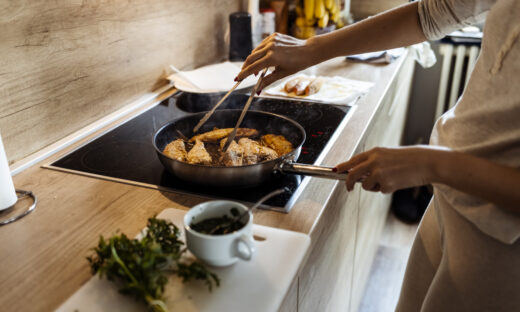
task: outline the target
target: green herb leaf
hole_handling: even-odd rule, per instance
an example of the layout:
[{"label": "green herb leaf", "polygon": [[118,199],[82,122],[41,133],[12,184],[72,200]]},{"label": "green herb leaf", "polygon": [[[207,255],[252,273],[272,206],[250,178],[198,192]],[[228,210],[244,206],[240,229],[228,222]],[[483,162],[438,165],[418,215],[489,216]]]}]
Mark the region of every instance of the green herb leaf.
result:
[{"label": "green herb leaf", "polygon": [[187,250],[183,248],[183,242],[179,240],[180,231],[174,224],[168,221],[153,217],[148,220],[144,236],[141,240],[130,239],[124,234],[115,235],[108,239],[101,236],[92,256],[87,257],[93,275],[97,274],[101,277],[105,277],[119,285],[119,291],[123,294],[128,295],[140,301],[145,301],[153,311],[166,311],[166,307],[163,301],[163,295],[169,274],[177,274],[185,282],[192,280],[202,280],[211,292],[213,285],[219,285],[219,279],[215,274],[208,271],[205,266],[196,261],[188,263],[180,257]]}]

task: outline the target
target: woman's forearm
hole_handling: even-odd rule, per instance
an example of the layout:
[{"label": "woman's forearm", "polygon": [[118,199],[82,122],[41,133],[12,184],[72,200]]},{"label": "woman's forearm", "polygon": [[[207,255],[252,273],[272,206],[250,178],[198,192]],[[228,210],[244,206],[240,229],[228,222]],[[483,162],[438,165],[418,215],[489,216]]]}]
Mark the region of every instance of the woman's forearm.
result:
[{"label": "woman's forearm", "polygon": [[520,213],[520,169],[500,165],[487,160],[463,153],[451,151],[436,151],[435,155],[431,155],[434,163],[432,183],[437,183],[444,184],[474,196],[494,203],[513,212]]},{"label": "woman's forearm", "polygon": [[419,22],[418,9],[418,2],[413,2],[382,13],[331,33],[310,38],[309,45],[314,47],[314,63],[319,63],[323,61],[334,57],[368,52],[377,51],[400,47],[421,42],[426,39]]}]

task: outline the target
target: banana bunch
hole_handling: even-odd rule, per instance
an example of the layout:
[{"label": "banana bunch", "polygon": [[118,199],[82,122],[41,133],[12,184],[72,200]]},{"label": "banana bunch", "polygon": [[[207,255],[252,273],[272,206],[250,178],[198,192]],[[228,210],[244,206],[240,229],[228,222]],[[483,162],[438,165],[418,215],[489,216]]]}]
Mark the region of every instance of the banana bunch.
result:
[{"label": "banana bunch", "polygon": [[301,4],[297,6],[296,10],[297,16],[296,20],[295,35],[301,38],[309,38],[315,34],[315,27],[323,28],[327,26],[331,23],[335,24],[338,29],[344,26],[341,14],[341,0],[301,0]]}]

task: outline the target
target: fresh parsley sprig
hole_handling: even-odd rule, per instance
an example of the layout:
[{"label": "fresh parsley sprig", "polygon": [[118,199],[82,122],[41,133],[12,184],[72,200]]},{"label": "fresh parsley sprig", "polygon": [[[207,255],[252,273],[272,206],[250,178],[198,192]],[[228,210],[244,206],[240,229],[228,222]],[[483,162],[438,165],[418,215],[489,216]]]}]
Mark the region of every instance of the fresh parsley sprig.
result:
[{"label": "fresh parsley sprig", "polygon": [[219,278],[214,274],[207,270],[205,266],[196,261],[188,262],[181,257],[186,250],[183,246],[183,242],[179,240],[180,231],[174,224],[168,221],[153,217],[148,219],[146,231],[142,239],[130,239],[124,234],[115,235],[107,240],[101,235],[97,247],[93,248],[95,254],[86,258],[89,262],[93,275],[97,274],[101,277],[105,277],[109,280],[117,283],[122,294],[128,295],[147,303],[153,311],[167,311],[163,298],[164,288],[168,281],[168,274],[177,274],[185,282],[195,279],[204,281],[211,292],[213,285],[219,286]]}]

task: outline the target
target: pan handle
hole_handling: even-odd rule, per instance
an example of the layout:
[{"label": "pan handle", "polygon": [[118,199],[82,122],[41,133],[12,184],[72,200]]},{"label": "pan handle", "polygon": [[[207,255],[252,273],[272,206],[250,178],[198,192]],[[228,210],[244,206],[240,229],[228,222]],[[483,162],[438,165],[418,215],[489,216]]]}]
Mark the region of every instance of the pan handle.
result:
[{"label": "pan handle", "polygon": [[334,172],[332,167],[318,166],[298,163],[294,163],[289,161],[282,161],[278,166],[277,170],[283,173],[297,174],[316,177],[329,179],[342,180],[346,180],[347,177],[347,173],[342,173]]}]

